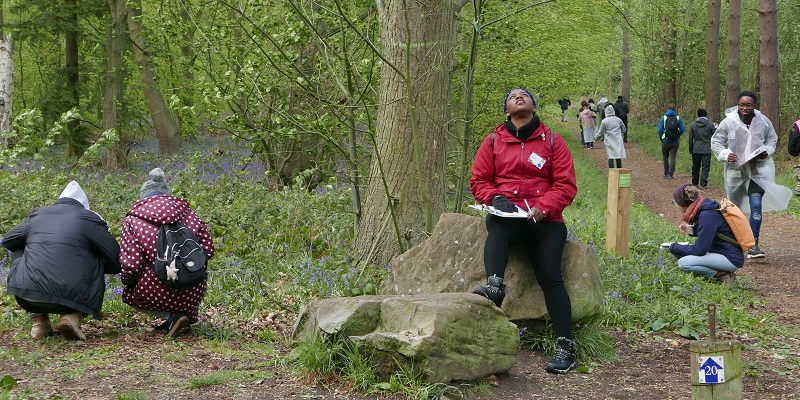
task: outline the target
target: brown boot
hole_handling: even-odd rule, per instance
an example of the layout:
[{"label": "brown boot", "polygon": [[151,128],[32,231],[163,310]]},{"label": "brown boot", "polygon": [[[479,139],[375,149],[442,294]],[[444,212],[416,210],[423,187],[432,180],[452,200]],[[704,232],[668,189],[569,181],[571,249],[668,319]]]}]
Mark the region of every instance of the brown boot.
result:
[{"label": "brown boot", "polygon": [[33,322],[33,326],[31,330],[31,336],[35,339],[43,339],[49,336],[53,331],[49,318],[49,315],[46,313],[42,313],[38,314],[30,314],[31,318]]},{"label": "brown boot", "polygon": [[86,341],[86,336],[80,329],[80,320],[85,317],[86,314],[79,312],[68,314],[62,314],[56,326],[56,328],[66,339]]}]

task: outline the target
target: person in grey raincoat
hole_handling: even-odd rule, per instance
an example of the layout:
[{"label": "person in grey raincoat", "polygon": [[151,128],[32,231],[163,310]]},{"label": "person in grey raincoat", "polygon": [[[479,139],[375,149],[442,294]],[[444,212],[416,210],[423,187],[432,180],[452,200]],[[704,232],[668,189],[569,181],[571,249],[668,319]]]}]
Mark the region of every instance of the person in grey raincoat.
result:
[{"label": "person in grey raincoat", "polygon": [[602,121],[595,135],[595,141],[604,138],[604,144],[608,158],[608,164],[609,168],[622,168],[621,160],[627,157],[624,147],[624,135],[627,130],[622,120],[615,115],[614,107],[610,104],[605,107],[605,117]]},{"label": "person in grey raincoat", "polygon": [[17,303],[30,314],[33,324],[31,335],[34,339],[44,339],[52,333],[49,317],[50,312],[61,315],[56,328],[65,338],[85,341],[86,337],[80,328],[80,322],[88,313],[99,319],[105,292],[104,274],[118,274],[121,270],[119,259],[120,247],[109,231],[107,223],[97,214],[89,209],[88,198],[78,183],[72,180],[66,187],[55,204],[33,210],[24,221],[14,227],[3,236],[2,245],[12,251],[12,264],[7,283],[7,293],[15,296]]},{"label": "person in grey raincoat", "polygon": [[725,111],[726,118],[721,122],[711,139],[711,148],[717,159],[725,162],[724,169],[725,190],[728,198],[733,202],[745,213],[750,213],[750,224],[757,244],[746,253],[748,258],[766,257],[764,253],[759,247],[759,234],[762,221],[762,212],[786,209],[793,190],[775,183],[775,166],[771,155],[775,153],[778,136],[770,120],[755,107],[757,103],[757,95],[750,91],[742,91],[738,97],[738,104]]}]

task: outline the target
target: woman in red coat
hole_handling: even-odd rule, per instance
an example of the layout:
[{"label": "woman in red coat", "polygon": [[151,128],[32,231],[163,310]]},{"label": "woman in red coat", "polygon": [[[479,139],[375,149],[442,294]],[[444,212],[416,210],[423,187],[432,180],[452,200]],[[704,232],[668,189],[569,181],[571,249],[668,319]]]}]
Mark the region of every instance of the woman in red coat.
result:
[{"label": "woman in red coat", "polygon": [[529,211],[528,218],[510,218],[488,215],[486,221],[488,235],[484,251],[484,262],[488,284],[479,286],[472,292],[485,296],[500,307],[505,295],[504,273],[510,244],[522,243],[527,248],[536,278],[543,292],[547,310],[557,335],[555,356],[546,366],[547,372],[564,374],[575,368],[575,344],[571,338],[572,321],[570,300],[561,275],[561,257],[568,233],[562,217],[562,210],[571,204],[577,192],[575,172],[571,153],[564,141],[541,122],[536,112],[536,103],[528,90],[515,88],[507,93],[504,100],[504,111],[508,119],[485,138],[478,151],[472,168],[471,191],[478,202],[506,212],[517,212],[517,207]]},{"label": "woman in red coat", "polygon": [[167,320],[155,330],[164,330],[168,336],[174,337],[179,335],[198,319],[198,307],[206,292],[206,280],[189,288],[169,288],[159,280],[152,267],[156,252],[156,244],[159,228],[163,224],[181,221],[194,233],[207,256],[210,260],[215,252],[210,234],[206,225],[189,206],[187,201],[172,195],[163,172],[159,167],[149,172],[149,179],[143,185],[140,192],[140,199],[131,206],[122,225],[120,261],[122,266],[121,279],[125,287],[123,293],[123,302],[139,310]]}]

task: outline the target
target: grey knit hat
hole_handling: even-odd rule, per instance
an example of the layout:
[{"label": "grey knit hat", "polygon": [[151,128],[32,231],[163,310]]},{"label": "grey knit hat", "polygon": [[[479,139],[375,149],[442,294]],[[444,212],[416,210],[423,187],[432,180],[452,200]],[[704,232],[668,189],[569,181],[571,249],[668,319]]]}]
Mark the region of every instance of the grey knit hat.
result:
[{"label": "grey knit hat", "polygon": [[154,168],[149,172],[148,179],[142,186],[140,190],[140,198],[144,197],[150,194],[156,193],[161,194],[172,194],[169,186],[166,182],[166,178],[164,172],[159,168]]}]

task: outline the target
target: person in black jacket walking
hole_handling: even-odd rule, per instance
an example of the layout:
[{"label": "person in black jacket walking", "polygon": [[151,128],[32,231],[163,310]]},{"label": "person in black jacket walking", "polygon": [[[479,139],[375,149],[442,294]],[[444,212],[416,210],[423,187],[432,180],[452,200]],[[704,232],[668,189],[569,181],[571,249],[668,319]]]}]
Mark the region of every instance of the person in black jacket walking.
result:
[{"label": "person in black jacket walking", "polygon": [[12,265],[8,276],[7,293],[15,296],[17,303],[30,314],[33,321],[31,334],[34,339],[44,339],[53,332],[49,318],[50,313],[61,314],[56,329],[66,338],[74,340],[85,340],[87,336],[80,330],[80,322],[88,313],[99,319],[105,291],[104,274],[116,274],[121,272],[119,259],[120,247],[109,231],[107,223],[97,214],[89,209],[88,198],[78,183],[73,181],[68,184],[57,202],[50,206],[34,209],[25,220],[11,229],[2,239],[2,245],[12,251]]},{"label": "person in black jacket walking", "polygon": [[689,149],[693,161],[692,170],[692,184],[704,188],[707,186],[710,165],[711,151],[710,140],[716,130],[715,124],[708,120],[706,109],[699,108],[697,111],[698,118],[693,122],[690,128],[688,141]]},{"label": "person in black jacket walking", "polygon": [[623,142],[627,143],[628,119],[629,108],[629,104],[624,100],[623,96],[619,95],[617,99],[613,106],[615,112],[615,116],[621,119],[625,128],[623,135]]}]

